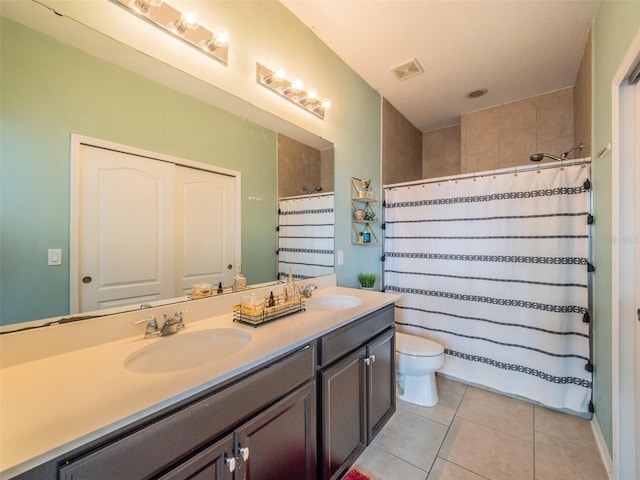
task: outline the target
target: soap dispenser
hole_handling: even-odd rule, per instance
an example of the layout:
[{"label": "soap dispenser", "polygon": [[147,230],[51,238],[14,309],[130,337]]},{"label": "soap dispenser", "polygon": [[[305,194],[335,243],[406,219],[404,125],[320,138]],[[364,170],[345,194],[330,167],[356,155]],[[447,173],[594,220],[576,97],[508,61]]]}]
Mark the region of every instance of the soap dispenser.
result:
[{"label": "soap dispenser", "polygon": [[243,274],[242,271],[242,265],[240,265],[240,268],[238,272],[234,278],[233,286],[233,290],[236,291],[244,290],[246,287],[246,279]]}]

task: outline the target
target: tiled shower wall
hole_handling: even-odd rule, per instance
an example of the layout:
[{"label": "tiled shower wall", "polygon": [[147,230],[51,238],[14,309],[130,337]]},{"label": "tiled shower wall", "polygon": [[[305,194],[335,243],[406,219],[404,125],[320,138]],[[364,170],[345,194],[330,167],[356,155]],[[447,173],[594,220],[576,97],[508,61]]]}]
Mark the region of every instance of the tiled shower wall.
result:
[{"label": "tiled shower wall", "polygon": [[588,36],[580,67],[577,76],[574,88],[574,143],[577,145],[583,142],[584,146],[580,156],[589,158],[592,154],[591,126],[592,96],[592,33],[590,32]]},{"label": "tiled shower wall", "polygon": [[559,155],[574,145],[585,144],[582,152],[573,152],[570,158],[591,156],[591,103],[592,37],[590,33],[587,39],[581,63],[574,86],[547,94],[521,100],[460,116],[462,124],[422,133],[422,165],[421,178],[429,178],[525,165],[530,165],[530,155],[539,151]]},{"label": "tiled shower wall", "polygon": [[320,185],[321,178],[320,171],[320,151],[303,144],[284,135],[278,134],[277,138],[278,144],[278,197],[284,197],[298,195],[304,194],[302,187],[312,189]]},{"label": "tiled shower wall", "polygon": [[559,155],[573,145],[574,132],[573,121],[573,86],[562,90],[506,104],[461,116],[461,173],[467,173],[512,167],[530,163],[529,156],[537,152],[546,152]]},{"label": "tiled shower wall", "polygon": [[383,98],[382,165],[382,184],[384,185],[416,180],[422,178],[421,158],[422,154],[422,133],[412,124],[394,107],[387,100]]}]

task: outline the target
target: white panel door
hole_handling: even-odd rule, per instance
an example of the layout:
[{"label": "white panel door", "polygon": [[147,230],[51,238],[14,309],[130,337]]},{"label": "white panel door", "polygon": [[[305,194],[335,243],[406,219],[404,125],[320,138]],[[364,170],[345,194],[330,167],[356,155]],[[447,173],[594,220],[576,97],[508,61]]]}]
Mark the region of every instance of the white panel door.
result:
[{"label": "white panel door", "polygon": [[80,146],[80,269],[79,295],[80,311],[89,311],[134,304],[140,304],[174,296],[174,218],[175,177],[173,164],[112,150],[84,145]]},{"label": "white panel door", "polygon": [[635,209],[635,223],[636,227],[635,248],[636,269],[635,270],[635,285],[636,287],[635,298],[636,317],[635,326],[635,402],[634,400],[636,424],[635,433],[636,436],[635,441],[636,450],[635,454],[636,462],[636,476],[640,477],[640,187],[640,148],[640,82],[635,85],[635,97],[636,101],[635,116],[635,159],[636,187],[635,191],[636,199],[634,204],[631,208]]},{"label": "white panel door", "polygon": [[210,283],[216,286],[221,282],[225,286],[231,285],[236,268],[235,261],[236,235],[235,177],[196,169],[176,166],[176,295],[181,295],[197,283]]}]

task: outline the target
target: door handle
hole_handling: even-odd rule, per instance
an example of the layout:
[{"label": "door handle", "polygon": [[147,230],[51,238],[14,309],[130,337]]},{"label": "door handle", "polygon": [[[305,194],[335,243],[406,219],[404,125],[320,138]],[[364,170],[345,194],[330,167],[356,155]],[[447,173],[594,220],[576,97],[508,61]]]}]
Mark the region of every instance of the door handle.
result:
[{"label": "door handle", "polygon": [[82,278],[82,283],[87,284],[91,283],[92,279],[92,277],[90,276],[86,276]]}]

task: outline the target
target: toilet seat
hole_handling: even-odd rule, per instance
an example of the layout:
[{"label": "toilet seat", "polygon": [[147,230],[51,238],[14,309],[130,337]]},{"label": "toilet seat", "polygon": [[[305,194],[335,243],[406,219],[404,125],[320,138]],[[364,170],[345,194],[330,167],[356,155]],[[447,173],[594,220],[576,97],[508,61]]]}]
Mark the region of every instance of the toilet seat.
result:
[{"label": "toilet seat", "polygon": [[434,357],[444,354],[444,347],[440,344],[429,339],[397,332],[396,335],[396,353],[420,357]]}]

